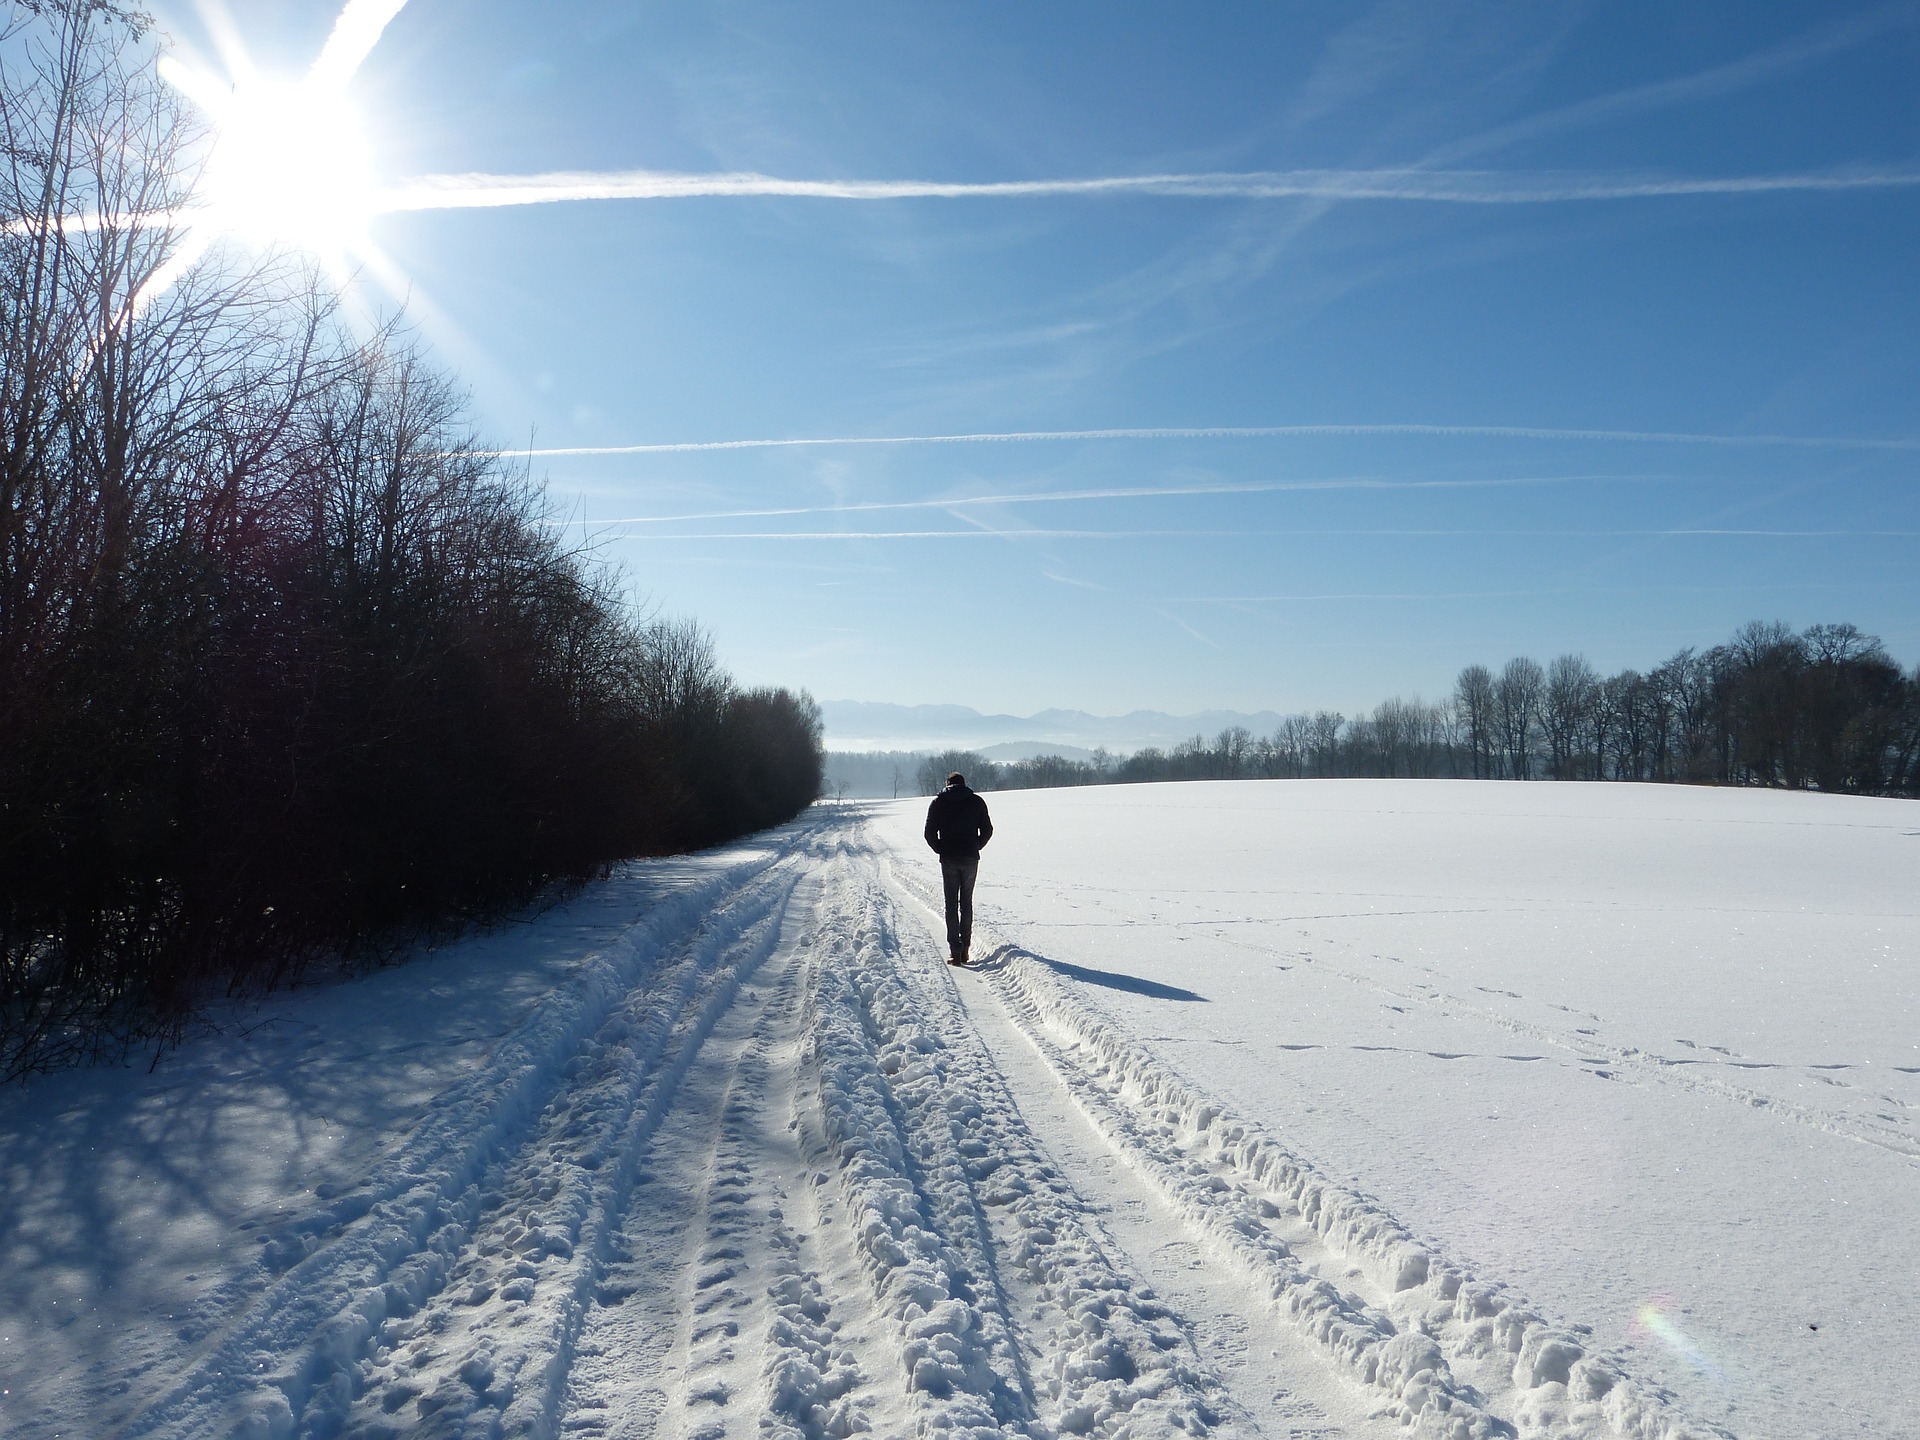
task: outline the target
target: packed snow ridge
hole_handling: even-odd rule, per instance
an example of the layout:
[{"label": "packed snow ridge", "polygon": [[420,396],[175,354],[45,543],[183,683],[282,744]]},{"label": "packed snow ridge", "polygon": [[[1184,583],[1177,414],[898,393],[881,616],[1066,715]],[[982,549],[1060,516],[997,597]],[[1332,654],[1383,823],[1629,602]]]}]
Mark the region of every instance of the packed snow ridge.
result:
[{"label": "packed snow ridge", "polygon": [[[1404,789],[1247,783],[994,798],[1001,836],[984,869],[972,968],[945,964],[936,873],[916,846],[917,804],[819,808],[780,833],[673,870],[637,865],[601,890],[623,918],[586,925],[577,908],[378,978],[391,997],[459,974],[489,984],[488,957],[591,937],[478,1046],[352,1059],[361,1072],[411,1065],[425,1101],[395,1114],[384,1142],[338,1155],[331,1180],[228,1214],[217,1281],[165,1275],[166,1226],[145,1203],[161,1278],[196,1295],[159,1317],[98,1276],[93,1341],[41,1319],[61,1303],[60,1214],[24,1208],[0,1233],[13,1274],[0,1299],[0,1431],[25,1437],[760,1436],[1391,1436],[1628,1440],[1793,1433],[1793,1401],[1728,1397],[1733,1363],[1667,1369],[1602,1281],[1562,1283],[1519,1248],[1501,1274],[1447,1196],[1448,1154],[1368,1145],[1424,1104],[1524,1107],[1528,1094],[1623,1097],[1771,1126],[1778,1145],[1840,1146],[1912,1179],[1915,1097],[1800,1094],[1679,1064],[1580,1006],[1526,1003],[1517,987],[1444,983],[1446,968],[1358,947],[1340,926],[1408,923],[1408,901],[1295,889],[1281,917],[1248,898],[1275,855],[1241,873],[1226,841],[1179,874],[1127,872],[1100,848],[1122,820],[1257,839],[1230,811],[1292,806],[1291,825],[1313,824],[1302,796],[1357,814],[1416,795],[1505,824],[1490,785]],[[1897,1384],[1826,1359],[1805,1375],[1898,1435]],[[66,1157],[44,1126],[0,1129],[5,1194]],[[1391,1072],[1368,1094],[1323,1084],[1353,1050],[1370,1066],[1431,1066],[1421,1101]],[[1526,1055],[1423,1046],[1413,1024],[1528,1038]],[[1889,894],[1872,927],[1898,949],[1914,938],[1911,900]],[[195,1042],[212,1075],[246,1042],[239,1027]],[[1083,875],[1033,861],[1065,832],[1079,837]],[[335,1002],[363,981],[274,1001],[281,1019]],[[1423,923],[1441,932],[1487,898],[1454,892]],[[98,1089],[103,1114],[169,1070]],[[1238,972],[1195,951],[1195,935],[1243,957]],[[1494,1090],[1448,1091],[1472,1062]],[[1863,809],[1844,822],[1914,843]],[[1652,1242],[1617,1247],[1622,1272],[1646,1261]],[[1274,1105],[1271,1086],[1298,1083],[1298,1107]],[[194,1104],[190,1053],[173,1104]],[[1496,886],[1524,911],[1523,876]],[[1784,812],[1749,809],[1728,823],[1764,823]],[[1366,996],[1370,1020],[1329,996]]]}]

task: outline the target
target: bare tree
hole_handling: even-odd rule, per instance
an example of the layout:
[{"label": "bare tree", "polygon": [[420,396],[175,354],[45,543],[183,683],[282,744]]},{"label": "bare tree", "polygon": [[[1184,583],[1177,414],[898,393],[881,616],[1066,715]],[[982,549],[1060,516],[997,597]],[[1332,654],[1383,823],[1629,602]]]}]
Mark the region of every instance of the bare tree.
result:
[{"label": "bare tree", "polygon": [[1252,760],[1254,751],[1254,737],[1244,726],[1232,726],[1222,730],[1216,738],[1214,749],[1218,757],[1218,778],[1238,778],[1245,774]]},{"label": "bare tree", "polygon": [[1496,773],[1496,736],[1498,725],[1495,680],[1486,666],[1475,664],[1464,668],[1457,679],[1454,705],[1464,730],[1463,740],[1470,758],[1470,769],[1473,778],[1492,778]]},{"label": "bare tree", "polygon": [[1458,774],[1457,740],[1453,707],[1447,702],[1421,704],[1416,701],[1416,751],[1418,768],[1415,773],[1423,777],[1450,777]]},{"label": "bare tree", "polygon": [[1281,777],[1298,778],[1305,775],[1309,747],[1308,716],[1296,714],[1286,716],[1270,740],[1276,774]]},{"label": "bare tree", "polygon": [[1554,779],[1582,779],[1590,762],[1595,707],[1600,679],[1582,655],[1561,655],[1549,665],[1541,713],[1542,726],[1548,739],[1550,773]]},{"label": "bare tree", "polygon": [[199,142],[158,80],[143,22],[106,0],[40,0],[8,6],[0,23],[0,1077],[176,1030],[198,992],[275,983],[319,953],[364,954],[499,912],[632,853],[711,843],[788,817],[820,793],[819,711],[803,693],[735,688],[694,626],[636,622],[616,575],[558,537],[539,485],[475,441],[458,391],[392,325],[358,341],[337,324],[305,263],[285,254],[195,250],[170,219],[190,192]]},{"label": "bare tree", "polygon": [[731,683],[720,665],[710,636],[693,621],[683,620],[653,622],[643,633],[644,657],[640,680],[643,711],[656,723],[668,728],[698,728],[721,712],[731,692]]},{"label": "bare tree", "polygon": [[1538,663],[1525,656],[1508,661],[1495,683],[1494,696],[1499,735],[1509,778],[1524,780],[1532,778],[1533,740],[1545,688],[1545,675]]},{"label": "bare tree", "polygon": [[1314,713],[1307,723],[1307,742],[1313,773],[1319,776],[1331,776],[1338,773],[1339,745],[1341,731],[1346,718],[1338,712],[1322,710]]}]

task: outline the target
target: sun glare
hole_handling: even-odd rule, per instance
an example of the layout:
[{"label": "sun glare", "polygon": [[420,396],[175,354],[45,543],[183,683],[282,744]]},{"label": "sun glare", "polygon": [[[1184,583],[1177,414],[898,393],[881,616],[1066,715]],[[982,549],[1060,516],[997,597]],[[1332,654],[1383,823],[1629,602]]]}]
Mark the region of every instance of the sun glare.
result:
[{"label": "sun glare", "polygon": [[370,149],[359,116],[340,87],[309,78],[292,82],[249,74],[230,89],[183,63],[168,61],[162,73],[209,117],[214,130],[200,191],[196,226],[259,246],[297,246],[334,266],[366,248],[366,225],[374,206]]},{"label": "sun glare", "polygon": [[206,198],[223,230],[259,244],[285,243],[323,254],[334,254],[353,248],[363,235],[370,208],[371,180],[368,148],[358,117],[343,95],[312,85],[258,81],[235,91],[225,113],[217,118],[218,131],[206,172]]}]

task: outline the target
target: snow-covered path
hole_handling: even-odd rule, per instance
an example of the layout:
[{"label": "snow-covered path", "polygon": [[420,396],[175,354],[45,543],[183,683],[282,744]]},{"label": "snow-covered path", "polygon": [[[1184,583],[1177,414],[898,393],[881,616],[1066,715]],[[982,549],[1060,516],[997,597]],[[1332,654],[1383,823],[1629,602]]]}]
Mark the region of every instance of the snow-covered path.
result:
[{"label": "snow-covered path", "polygon": [[[140,1437],[1077,1435],[1674,1437],[1713,1434],[1578,1314],[1544,1314],[1502,1275],[1478,1272],[1300,1149],[1287,1114],[1259,1109],[1169,1062],[1170,1044],[1108,999],[1178,1006],[1198,998],[1164,980],[1091,971],[1044,952],[1017,906],[988,905],[968,972],[947,967],[937,936],[937,872],[901,841],[912,806],[819,810],[753,846],[633,869],[517,937],[487,937],[371,979],[281,998],[262,1022],[197,1041],[152,1077],[124,1071],[37,1086],[0,1132],[0,1434]],[[157,1160],[180,1109],[205,1116],[197,1151]],[[95,1190],[85,1222],[35,1188],[60,1173],[68,1197]],[[271,1074],[281,1098],[264,1108],[220,1087],[256,1094]],[[508,983],[534,954],[542,989]],[[381,1006],[389,1033],[370,1043],[367,1004]],[[141,1263],[87,1265],[101,1244]],[[498,986],[492,1001],[462,1000],[462,984]]]}]

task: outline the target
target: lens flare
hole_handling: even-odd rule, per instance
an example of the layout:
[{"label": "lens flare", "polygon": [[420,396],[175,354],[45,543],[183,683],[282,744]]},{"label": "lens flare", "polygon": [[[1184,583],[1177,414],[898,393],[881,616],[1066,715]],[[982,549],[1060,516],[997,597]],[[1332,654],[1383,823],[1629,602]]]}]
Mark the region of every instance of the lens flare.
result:
[{"label": "lens flare", "polygon": [[164,218],[188,229],[196,254],[223,237],[262,247],[290,246],[317,256],[329,270],[344,276],[350,260],[367,260],[373,252],[366,225],[376,209],[372,153],[362,121],[347,92],[354,73],[406,0],[347,0],[322,53],[307,74],[297,79],[261,75],[238,45],[226,47],[230,83],[170,54],[160,59],[160,74],[210,121],[210,147],[194,201]]},{"label": "lens flare", "polygon": [[1722,1379],[1722,1371],[1677,1324],[1670,1314],[1671,1302],[1666,1296],[1660,1296],[1646,1302],[1638,1310],[1630,1333],[1651,1336],[1664,1344],[1700,1375],[1716,1381]]}]

